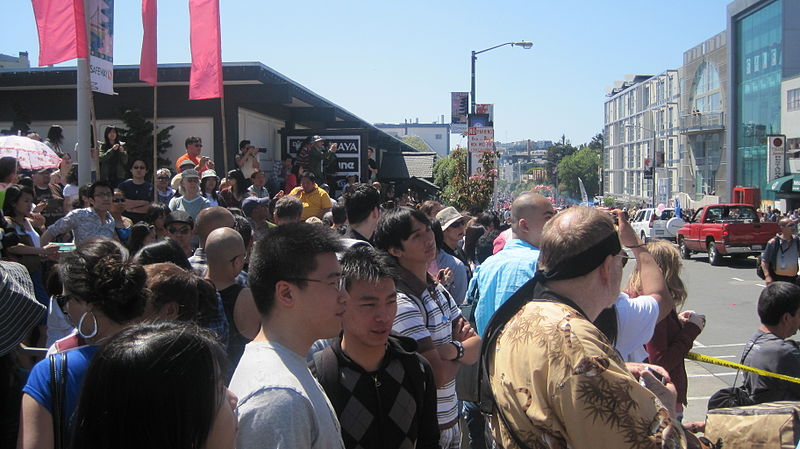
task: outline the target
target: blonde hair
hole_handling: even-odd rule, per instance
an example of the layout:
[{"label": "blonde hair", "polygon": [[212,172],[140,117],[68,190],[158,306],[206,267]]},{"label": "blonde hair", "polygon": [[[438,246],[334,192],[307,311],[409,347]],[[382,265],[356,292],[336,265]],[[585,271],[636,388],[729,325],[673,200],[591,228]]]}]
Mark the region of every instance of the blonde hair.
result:
[{"label": "blonde hair", "polygon": [[[646,247],[655,260],[662,272],[668,289],[672,297],[674,305],[676,309],[681,307],[687,298],[687,292],[684,284],[680,277],[680,272],[682,268],[682,264],[680,254],[671,242],[664,240],[655,240],[646,244]],[[641,279],[638,264],[630,276],[628,284],[627,291],[634,295],[641,292]]]}]

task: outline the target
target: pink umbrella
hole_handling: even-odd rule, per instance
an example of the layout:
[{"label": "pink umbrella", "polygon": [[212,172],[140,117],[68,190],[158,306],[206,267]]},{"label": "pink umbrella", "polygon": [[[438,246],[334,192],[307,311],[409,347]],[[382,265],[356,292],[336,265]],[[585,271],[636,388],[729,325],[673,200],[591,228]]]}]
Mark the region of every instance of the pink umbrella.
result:
[{"label": "pink umbrella", "polygon": [[53,168],[58,166],[62,159],[49,147],[42,142],[25,137],[11,135],[13,136],[0,136],[0,157],[7,156],[12,156],[16,158],[21,169],[36,170],[46,168]]}]

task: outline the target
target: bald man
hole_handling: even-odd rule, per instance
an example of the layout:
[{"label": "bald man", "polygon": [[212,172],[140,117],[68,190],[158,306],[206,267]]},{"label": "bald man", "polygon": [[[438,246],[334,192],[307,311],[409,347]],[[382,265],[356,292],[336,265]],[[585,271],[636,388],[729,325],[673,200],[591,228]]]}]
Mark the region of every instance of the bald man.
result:
[{"label": "bald man", "polygon": [[518,196],[511,205],[511,238],[503,250],[485,260],[477,269],[467,289],[467,301],[477,301],[475,311],[477,330],[481,336],[492,315],[517,289],[534,276],[539,255],[539,248],[543,227],[555,213],[551,203],[546,197],[532,192],[527,192]]},{"label": "bald man", "polygon": [[193,254],[189,259],[194,271],[199,275],[205,277],[207,269],[206,254],[205,248],[207,239],[210,233],[215,230],[221,228],[233,228],[235,223],[232,213],[223,207],[218,206],[214,206],[201,210],[198,214],[195,220],[194,231],[200,244]]},{"label": "bald man", "polygon": [[207,261],[207,271],[206,278],[212,282],[222,300],[225,314],[229,324],[230,335],[227,350],[230,366],[230,370],[227,376],[228,382],[246,346],[260,331],[260,317],[250,290],[237,283],[236,279],[243,267],[246,254],[246,249],[241,235],[232,228],[222,227],[211,232],[207,236],[205,250]]}]

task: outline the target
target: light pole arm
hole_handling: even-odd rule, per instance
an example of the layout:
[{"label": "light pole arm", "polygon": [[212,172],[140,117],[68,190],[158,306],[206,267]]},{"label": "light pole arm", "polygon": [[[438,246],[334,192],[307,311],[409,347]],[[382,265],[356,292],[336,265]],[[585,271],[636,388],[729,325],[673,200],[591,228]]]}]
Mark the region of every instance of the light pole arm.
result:
[{"label": "light pole arm", "polygon": [[500,44],[483,50],[477,51],[472,51],[473,59],[474,59],[476,55],[495,49],[506,45],[512,45],[516,43],[514,42],[505,42],[507,43]]},{"label": "light pole arm", "polygon": [[479,51],[471,51],[471,84],[470,113],[474,114],[476,111],[476,93],[475,70],[477,55],[503,46],[509,45],[513,46],[517,45],[527,49],[531,48],[532,43],[527,41],[512,41],[493,46]]}]

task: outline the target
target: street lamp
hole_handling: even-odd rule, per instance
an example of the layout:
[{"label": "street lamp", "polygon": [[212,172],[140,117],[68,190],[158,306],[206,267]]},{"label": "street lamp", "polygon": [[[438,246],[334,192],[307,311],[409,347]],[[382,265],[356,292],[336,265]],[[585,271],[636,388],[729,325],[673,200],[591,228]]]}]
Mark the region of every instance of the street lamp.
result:
[{"label": "street lamp", "polygon": [[476,111],[476,101],[475,97],[476,93],[475,72],[475,66],[477,58],[477,55],[506,45],[519,46],[525,49],[530,49],[534,43],[527,41],[517,41],[515,42],[508,42],[491,47],[483,50],[471,52],[471,109],[470,111],[473,115]]},{"label": "street lamp", "polygon": [[630,128],[636,127],[648,132],[652,133],[653,137],[652,144],[652,155],[651,159],[652,167],[652,207],[655,208],[656,206],[656,169],[655,171],[657,150],[656,146],[657,132],[654,130],[644,127],[640,125],[630,124],[626,124],[625,127]]}]

